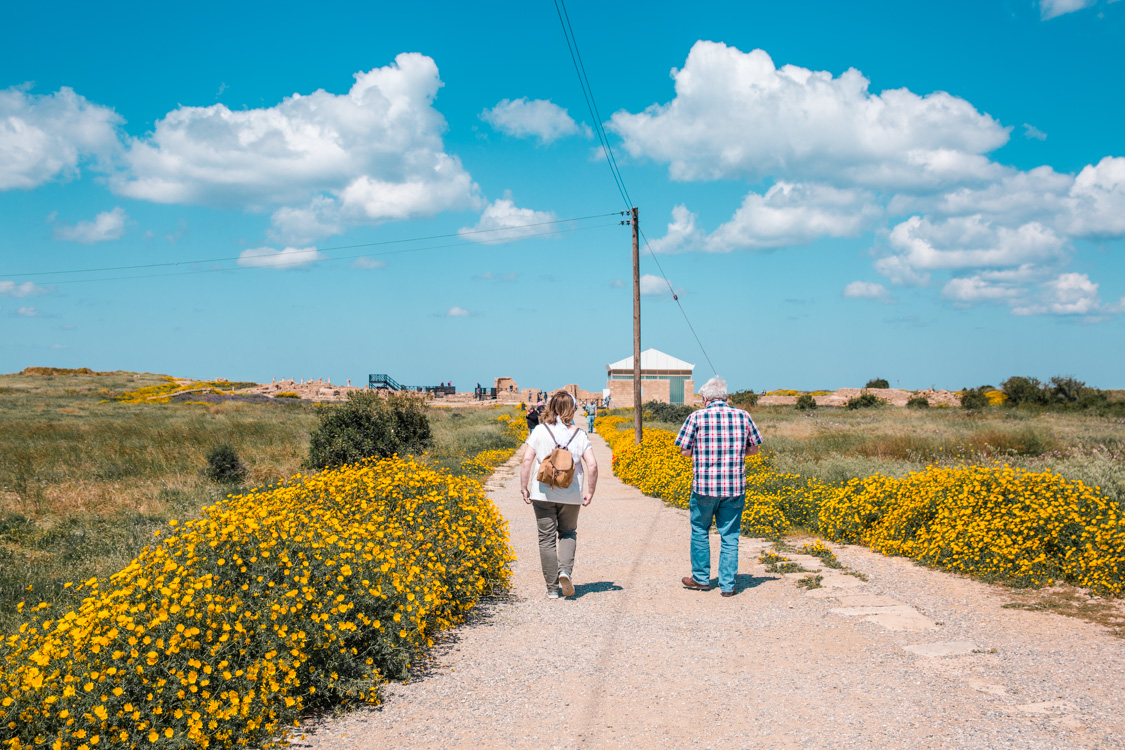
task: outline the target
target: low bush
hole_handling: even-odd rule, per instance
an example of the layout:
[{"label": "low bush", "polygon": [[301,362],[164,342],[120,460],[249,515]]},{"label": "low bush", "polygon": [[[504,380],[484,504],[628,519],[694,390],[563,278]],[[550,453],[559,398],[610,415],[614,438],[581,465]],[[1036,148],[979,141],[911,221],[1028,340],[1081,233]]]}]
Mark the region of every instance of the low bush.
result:
[{"label": "low bush", "polygon": [[984,388],[963,388],[961,394],[961,408],[972,411],[979,411],[989,405],[989,399]]},{"label": "low bush", "polygon": [[207,465],[203,471],[205,476],[215,482],[230,483],[239,483],[247,476],[247,469],[233,448],[227,443],[223,443],[216,446],[207,456]]},{"label": "low bush", "polygon": [[299,393],[288,391],[286,392],[280,392],[274,395],[275,398],[292,399],[300,399]]},{"label": "low bush", "polygon": [[671,423],[683,422],[694,411],[693,407],[685,405],[676,405],[653,400],[642,404],[643,413],[646,417],[655,421]]},{"label": "low bush", "polygon": [[908,399],[906,405],[908,408],[921,409],[925,409],[930,407],[930,402],[925,396],[919,395],[915,395]]},{"label": "low bush", "polygon": [[885,405],[885,401],[870,393],[861,393],[861,394],[848,400],[846,404],[846,409],[853,410],[863,408],[873,408]]},{"label": "low bush", "polygon": [[415,397],[404,395],[379,396],[374,390],[351,391],[345,403],[320,406],[318,426],[311,436],[306,466],[312,468],[330,468],[344,465],[372,457],[388,458],[395,455],[404,455],[422,452],[433,444],[432,432],[421,401]]},{"label": "low bush", "polygon": [[817,408],[817,403],[814,397],[808,394],[803,394],[797,398],[796,405],[796,409],[803,411],[813,410]]},{"label": "low bush", "polygon": [[870,380],[866,383],[865,388],[871,388],[886,389],[890,387],[889,383],[886,379],[879,378]]},{"label": "low bush", "polygon": [[757,407],[759,395],[751,389],[737,391],[729,395],[728,402],[733,406],[743,408]]}]

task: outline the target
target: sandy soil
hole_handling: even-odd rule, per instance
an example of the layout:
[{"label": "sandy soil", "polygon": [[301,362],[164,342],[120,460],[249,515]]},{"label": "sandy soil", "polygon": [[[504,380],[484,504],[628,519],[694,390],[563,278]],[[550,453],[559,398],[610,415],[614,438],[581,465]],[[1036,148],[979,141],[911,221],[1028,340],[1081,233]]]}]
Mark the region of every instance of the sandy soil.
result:
[{"label": "sandy soil", "polygon": [[688,572],[688,516],[620,483],[610,472],[608,448],[593,438],[603,477],[593,504],[580,517],[574,600],[547,600],[538,562],[533,516],[519,498],[514,458],[489,481],[490,493],[509,520],[516,554],[512,598],[486,606],[480,617],[441,644],[427,672],[408,684],[389,686],[383,706],[307,723],[293,745],[320,748],[759,748],[1125,748],[1125,646],[1098,627],[1071,618],[1000,608],[1007,599],[999,589],[851,547],[838,549],[842,561],[867,575],[869,582],[823,570],[825,588],[803,592],[794,578],[766,574],[756,558],[765,541],[742,540],[738,596],[684,591],[678,580]]}]

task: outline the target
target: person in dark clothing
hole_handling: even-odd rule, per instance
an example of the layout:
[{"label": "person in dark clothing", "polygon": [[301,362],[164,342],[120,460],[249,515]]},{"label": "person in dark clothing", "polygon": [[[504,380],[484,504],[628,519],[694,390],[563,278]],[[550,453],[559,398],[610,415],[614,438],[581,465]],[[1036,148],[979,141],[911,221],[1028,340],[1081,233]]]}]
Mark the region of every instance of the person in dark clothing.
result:
[{"label": "person in dark clothing", "polygon": [[543,409],[543,404],[540,402],[533,405],[529,405],[526,415],[527,426],[529,433],[534,430],[536,426],[538,426]]}]

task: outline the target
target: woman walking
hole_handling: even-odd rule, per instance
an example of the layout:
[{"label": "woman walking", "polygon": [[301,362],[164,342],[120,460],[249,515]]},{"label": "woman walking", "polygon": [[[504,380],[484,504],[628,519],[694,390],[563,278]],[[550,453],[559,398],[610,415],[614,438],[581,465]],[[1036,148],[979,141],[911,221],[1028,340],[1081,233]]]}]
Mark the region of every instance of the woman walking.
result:
[{"label": "woman walking", "polygon": [[[549,399],[545,414],[526,440],[527,446],[521,467],[521,493],[525,503],[532,505],[537,523],[541,564],[549,599],[574,596],[573,575],[579,508],[589,505],[595,492],[598,475],[598,467],[588,436],[572,423],[577,405],[571,394],[560,390]],[[561,488],[540,483],[537,479],[540,464],[555,448],[565,448],[573,455],[575,471],[569,487]],[[587,488],[583,494],[583,477]]]}]

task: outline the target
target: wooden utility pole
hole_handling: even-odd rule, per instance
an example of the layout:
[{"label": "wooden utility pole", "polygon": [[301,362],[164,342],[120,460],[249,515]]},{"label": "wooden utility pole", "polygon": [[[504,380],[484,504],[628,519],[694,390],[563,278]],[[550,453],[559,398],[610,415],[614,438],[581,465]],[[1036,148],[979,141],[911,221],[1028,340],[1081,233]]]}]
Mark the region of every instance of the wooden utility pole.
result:
[{"label": "wooden utility pole", "polygon": [[639,239],[638,207],[632,207],[631,212],[632,237],[633,281],[633,335],[634,339],[633,368],[633,391],[635,435],[635,444],[640,445],[642,441],[642,417],[641,358],[640,307]]}]

